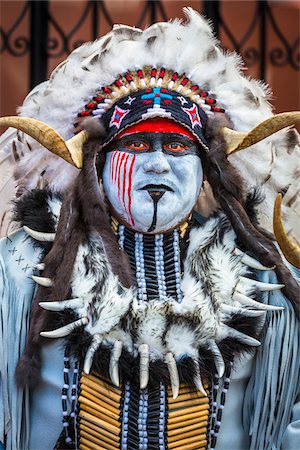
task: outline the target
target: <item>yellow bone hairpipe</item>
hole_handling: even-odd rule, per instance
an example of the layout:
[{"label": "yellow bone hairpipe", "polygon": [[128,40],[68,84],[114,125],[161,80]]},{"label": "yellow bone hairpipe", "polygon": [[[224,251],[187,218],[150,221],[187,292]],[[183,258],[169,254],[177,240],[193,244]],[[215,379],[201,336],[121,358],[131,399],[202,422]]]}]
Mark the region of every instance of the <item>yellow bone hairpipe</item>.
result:
[{"label": "yellow bone hairpipe", "polygon": [[200,418],[200,423],[199,421],[199,417],[193,418],[192,419],[183,421],[178,424],[178,422],[173,422],[175,423],[168,424],[168,432],[174,431],[179,427],[183,428],[189,426],[196,425],[194,424],[199,425],[199,427],[207,426],[208,416],[208,414]]},{"label": "yellow bone hairpipe", "polygon": [[82,444],[80,444],[80,449],[83,450],[90,450],[89,447],[86,446]]},{"label": "yellow bone hairpipe", "polygon": [[206,432],[206,428],[207,422],[202,422],[203,426],[199,426],[199,423],[196,423],[188,426],[172,429],[174,430],[169,430],[168,434],[169,438],[170,438],[179,434],[190,432],[196,430],[197,430],[197,433],[201,433]]},{"label": "yellow bone hairpipe", "polygon": [[115,448],[118,444],[109,437],[108,437],[102,433],[102,430],[98,431],[100,430],[97,431],[82,423],[80,423],[80,430],[90,434],[96,438],[97,438],[97,443],[101,444],[102,445],[101,441],[103,441],[111,445]]},{"label": "yellow bone hairpipe", "polygon": [[79,402],[88,406],[93,409],[94,409],[99,412],[106,415],[106,416],[111,418],[117,421],[119,420],[119,412],[115,413],[109,410],[107,410],[101,406],[90,400],[82,395],[80,395],[79,398]]},{"label": "yellow bone hairpipe", "polygon": [[101,407],[110,411],[114,414],[119,415],[119,409],[102,400],[101,397],[97,396],[90,392],[85,389],[85,387],[83,387],[81,391],[81,395],[89,400],[93,402]]},{"label": "yellow bone hairpipe", "polygon": [[103,420],[104,421],[109,423],[114,426],[119,428],[120,427],[120,423],[114,419],[96,410],[96,409],[86,405],[82,403],[80,407],[81,409],[82,410],[87,412],[92,415],[93,415],[98,418]]},{"label": "yellow bone hairpipe", "polygon": [[195,418],[203,420],[203,419],[208,417],[208,412],[207,410],[205,411],[201,411],[190,414],[187,413],[187,414],[176,416],[168,419],[168,424],[179,423],[186,422],[184,421],[195,419]]},{"label": "yellow bone hairpipe", "polygon": [[97,385],[92,381],[90,380],[85,380],[81,382],[82,389],[86,389],[89,392],[91,392],[96,396],[102,399],[114,407],[120,403],[121,396],[119,397],[115,394],[110,392],[105,388],[103,386]]},{"label": "yellow bone hairpipe", "polygon": [[90,429],[96,431],[94,432],[98,433],[100,429],[102,434],[103,435],[109,438],[115,442],[116,443],[118,443],[120,439],[119,434],[115,435],[113,431],[108,431],[103,427],[99,427],[99,425],[96,425],[93,423],[81,418],[80,421],[80,426],[82,425]]},{"label": "yellow bone hairpipe", "polygon": [[[171,410],[181,408],[186,408],[199,405],[204,405],[209,404],[209,401],[207,397],[203,397],[205,398],[197,398],[186,400],[179,401],[175,403],[170,403],[169,405],[169,409]],[[178,399],[179,398],[175,399],[178,400]]]},{"label": "yellow bone hairpipe", "polygon": [[120,388],[118,388],[114,385],[108,380],[103,379],[98,377],[93,374],[86,375],[84,376],[95,382],[98,384],[99,383],[104,387],[110,392],[114,392],[116,394],[120,396],[122,395],[122,389]]},{"label": "yellow bone hairpipe", "polygon": [[173,442],[168,444],[168,449],[178,449],[182,450],[182,448],[181,446],[194,443],[197,443],[199,447],[196,448],[200,448],[200,446],[206,445],[207,442],[206,439],[199,440],[199,436],[195,436],[195,437],[188,438],[182,439],[183,440]]},{"label": "yellow bone hairpipe", "polygon": [[206,427],[199,430],[193,430],[189,432],[184,432],[179,435],[174,436],[170,437],[169,435],[168,440],[168,445],[169,445],[174,442],[179,442],[184,439],[189,438],[195,437],[200,440],[206,438]]},{"label": "yellow bone hairpipe", "polygon": [[112,445],[105,441],[94,436],[90,433],[85,431],[86,430],[81,429],[80,434],[82,437],[93,443],[101,446],[105,446],[106,450],[115,450],[115,445]]},{"label": "yellow bone hairpipe", "polygon": [[198,442],[193,443],[185,445],[182,445],[180,448],[180,450],[206,450],[206,441],[204,441],[204,443],[200,445]]},{"label": "yellow bone hairpipe", "polygon": [[[204,404],[202,405],[195,406],[191,407],[185,409],[187,409],[186,413],[188,414],[204,412],[207,412],[209,408],[209,404]],[[171,419],[182,415],[184,412],[181,408],[180,410],[176,410],[172,411],[169,412],[169,419]]]},{"label": "yellow bone hairpipe", "polygon": [[85,419],[90,422],[113,433],[115,436],[119,435],[120,430],[119,426],[120,426],[119,422],[117,426],[112,425],[114,424],[108,423],[106,421],[94,416],[87,411],[80,410],[79,415],[79,417]]},{"label": "yellow bone hairpipe", "polygon": [[208,398],[202,395],[199,395],[199,393],[194,391],[190,391],[186,393],[180,393],[176,399],[173,399],[171,396],[168,400],[169,405],[173,408],[173,404],[179,402],[183,401],[188,400],[200,399],[208,401]]},{"label": "yellow bone hairpipe", "polygon": [[106,448],[98,445],[92,442],[91,442],[85,438],[81,437],[80,438],[80,449],[82,449],[81,445],[82,443],[85,447],[86,448],[90,450],[107,450]]},{"label": "yellow bone hairpipe", "polygon": [[99,383],[100,380],[89,379],[85,376],[82,380],[81,378],[81,384],[86,385],[92,388],[115,401],[120,401],[121,395],[121,393],[116,391],[110,390],[107,385],[104,384],[106,383]]}]

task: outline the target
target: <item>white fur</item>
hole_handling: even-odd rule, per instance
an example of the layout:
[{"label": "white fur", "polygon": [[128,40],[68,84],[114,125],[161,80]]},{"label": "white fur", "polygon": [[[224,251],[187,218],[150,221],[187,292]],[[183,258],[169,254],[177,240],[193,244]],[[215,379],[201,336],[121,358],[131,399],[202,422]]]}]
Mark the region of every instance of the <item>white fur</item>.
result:
[{"label": "white fur", "polygon": [[[233,332],[225,324],[231,314],[228,309],[222,308],[222,304],[238,307],[241,313],[245,306],[233,297],[236,287],[240,293],[253,298],[257,289],[254,280],[245,281],[244,277],[252,270],[242,262],[242,254],[236,255],[232,254],[236,246],[236,236],[222,213],[208,220],[203,227],[195,228],[190,232],[190,241],[184,266],[184,274],[182,280],[183,301],[179,304],[172,297],[164,302],[157,300],[145,303],[137,301],[136,290],[123,288],[113,272],[106,256],[101,238],[94,232],[89,236],[86,244],[80,246],[75,262],[72,283],[72,297],[84,299],[82,304],[74,309],[80,317],[88,317],[89,322],[84,328],[93,336],[100,336],[102,344],[112,347],[116,340],[122,341],[125,348],[136,357],[141,344],[148,344],[150,351],[150,361],[163,360],[168,351],[172,353],[176,360],[187,355],[195,359],[200,345],[209,348],[211,342],[220,342]],[[127,324],[123,329],[119,323],[126,316]],[[222,227],[224,232],[221,240],[219,231]],[[58,210],[58,204],[53,202],[53,206]],[[247,337],[240,336],[244,343]],[[239,340],[238,332],[234,337]],[[249,338],[249,346],[253,342]]]}]

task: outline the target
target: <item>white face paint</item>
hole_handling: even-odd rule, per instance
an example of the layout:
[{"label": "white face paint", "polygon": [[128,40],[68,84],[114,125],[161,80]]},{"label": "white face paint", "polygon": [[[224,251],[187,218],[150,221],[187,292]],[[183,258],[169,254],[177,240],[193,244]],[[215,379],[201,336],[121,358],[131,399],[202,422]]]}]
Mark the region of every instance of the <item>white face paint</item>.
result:
[{"label": "white face paint", "polygon": [[[184,221],[193,209],[199,195],[203,180],[203,171],[200,157],[192,151],[174,155],[165,152],[165,141],[162,145],[161,139],[157,135],[152,143],[148,141],[150,150],[132,152],[126,150],[126,145],[119,145],[117,140],[116,150],[108,152],[103,172],[103,184],[106,197],[113,208],[126,224],[138,232],[160,233],[172,229]],[[196,144],[191,140],[191,145],[195,150]]]}]

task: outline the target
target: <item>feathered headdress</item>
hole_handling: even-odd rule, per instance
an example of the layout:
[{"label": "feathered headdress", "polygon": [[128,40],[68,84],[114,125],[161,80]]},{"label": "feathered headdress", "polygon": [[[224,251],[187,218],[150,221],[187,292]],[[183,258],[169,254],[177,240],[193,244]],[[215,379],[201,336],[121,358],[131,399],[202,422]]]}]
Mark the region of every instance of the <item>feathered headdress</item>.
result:
[{"label": "feathered headdress", "polygon": [[[95,42],[82,45],[54,70],[49,80],[39,85],[29,94],[20,110],[21,117],[1,119],[1,124],[15,127],[21,130],[6,145],[6,152],[12,145],[15,155],[21,155],[15,170],[17,185],[20,190],[47,185],[65,190],[75,175],[76,171],[26,137],[23,132],[32,137],[43,146],[77,168],[82,166],[82,144],[88,137],[86,131],[81,131],[81,120],[87,116],[101,117],[107,129],[107,141],[111,140],[123,128],[150,116],[160,116],[165,114],[189,127],[206,147],[204,128],[206,116],[221,113],[225,110],[235,129],[223,128],[222,132],[227,145],[227,155],[236,154],[230,157],[233,165],[237,167],[249,189],[258,184],[262,186],[266,199],[259,213],[260,224],[268,230],[273,230],[270,215],[278,192],[284,192],[283,207],[284,218],[288,218],[287,228],[300,242],[300,236],[295,225],[297,210],[296,195],[299,189],[297,168],[299,159],[299,150],[296,146],[298,137],[294,130],[285,130],[269,138],[274,133],[293,124],[298,117],[299,113],[285,113],[274,116],[268,101],[269,91],[263,84],[245,77],[241,72],[241,62],[238,56],[221,50],[208,23],[197,13],[190,8],[184,8],[188,22],[175,21],[155,24],[144,30],[121,25],[115,26],[111,32]],[[138,100],[139,108],[130,103],[133,97]],[[154,102],[155,94],[159,95],[160,102]],[[193,113],[198,125],[192,123]],[[250,146],[246,152],[235,153]],[[171,102],[177,102],[173,111]],[[180,108],[180,118],[176,115]]]}]

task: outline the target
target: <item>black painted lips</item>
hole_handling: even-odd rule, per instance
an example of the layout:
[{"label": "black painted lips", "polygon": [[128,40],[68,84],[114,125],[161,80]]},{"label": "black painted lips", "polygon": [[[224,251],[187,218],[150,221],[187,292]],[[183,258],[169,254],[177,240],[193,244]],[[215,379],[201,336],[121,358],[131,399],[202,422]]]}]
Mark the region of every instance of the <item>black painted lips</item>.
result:
[{"label": "black painted lips", "polygon": [[167,191],[174,192],[173,189],[166,185],[162,184],[149,184],[140,189],[141,190],[146,190],[150,193],[151,192],[165,192]]}]

